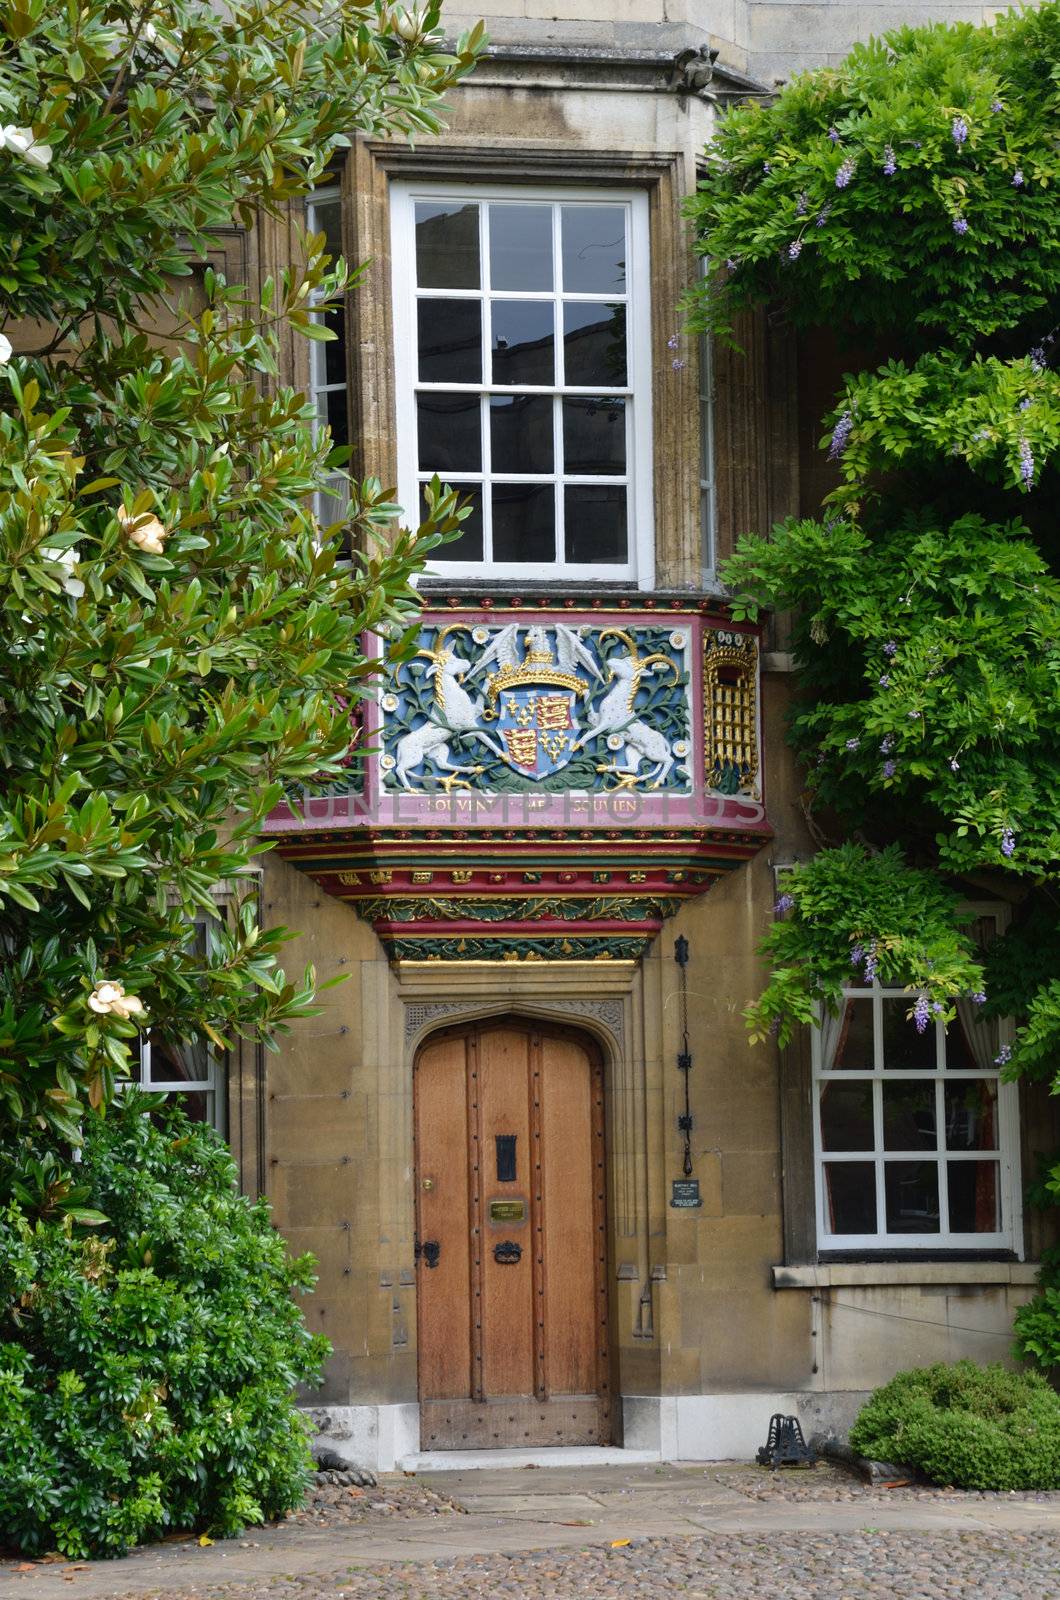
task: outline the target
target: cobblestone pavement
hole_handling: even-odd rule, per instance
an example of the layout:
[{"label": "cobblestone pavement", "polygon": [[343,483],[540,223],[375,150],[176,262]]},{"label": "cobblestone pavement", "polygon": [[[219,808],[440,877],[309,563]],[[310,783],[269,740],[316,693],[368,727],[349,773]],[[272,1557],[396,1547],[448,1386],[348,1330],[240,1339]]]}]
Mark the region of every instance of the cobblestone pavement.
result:
[{"label": "cobblestone pavement", "polygon": [[475,1471],[390,1479],[354,1495],[345,1485],[318,1484],[314,1505],[281,1524],[204,1548],[191,1538],[145,1549],[118,1563],[0,1563],[0,1596],[29,1600],[262,1600],[449,1600],[456,1596],[516,1597],[520,1600],[583,1600],[676,1595],[716,1600],[979,1600],[1052,1600],[1060,1595],[1060,1494],[982,1495],[915,1487],[871,1488],[838,1468],[771,1474],[742,1462],[699,1465]]}]

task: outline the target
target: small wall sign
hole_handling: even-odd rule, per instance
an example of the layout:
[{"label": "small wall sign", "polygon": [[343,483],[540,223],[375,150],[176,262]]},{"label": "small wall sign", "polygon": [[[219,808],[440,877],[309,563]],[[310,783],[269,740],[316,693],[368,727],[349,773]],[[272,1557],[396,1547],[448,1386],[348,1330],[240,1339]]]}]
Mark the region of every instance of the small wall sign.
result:
[{"label": "small wall sign", "polygon": [[699,1183],[698,1179],[673,1180],[672,1189],[671,1208],[682,1209],[693,1209],[702,1207]]},{"label": "small wall sign", "polygon": [[521,1200],[494,1200],[489,1203],[489,1218],[491,1222],[525,1222],[525,1203]]}]

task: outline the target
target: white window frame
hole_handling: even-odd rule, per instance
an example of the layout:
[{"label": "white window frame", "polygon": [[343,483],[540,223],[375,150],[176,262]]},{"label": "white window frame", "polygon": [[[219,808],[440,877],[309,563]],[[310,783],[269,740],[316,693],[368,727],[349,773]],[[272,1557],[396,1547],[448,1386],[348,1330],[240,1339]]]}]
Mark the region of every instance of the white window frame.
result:
[{"label": "white window frame", "polygon": [[[1018,1085],[1000,1079],[1000,1069],[945,1068],[945,1029],[939,1019],[930,1021],[936,1040],[936,1066],[932,1074],[903,1069],[885,1075],[882,1054],[882,1008],[884,999],[902,999],[912,1006],[916,993],[874,982],[844,988],[844,1000],[870,999],[873,1010],[874,1067],[870,1070],[841,1068],[825,1073],[822,1062],[822,1032],[817,1024],[811,1029],[811,1087],[817,1245],[820,1252],[929,1252],[1010,1251],[1023,1260],[1022,1190],[1020,1181]],[[955,1079],[997,1079],[998,1178],[1001,1230],[989,1233],[955,1233],[948,1227],[948,1189],[945,1172],[947,1162],[990,1159],[991,1152],[946,1150],[940,1083]],[[940,1228],[935,1233],[887,1233],[884,1160],[935,1161],[939,1168]],[[936,1150],[902,1151],[884,1149],[882,1091],[884,1082],[906,1082],[927,1076],[936,1084]],[[823,1150],[820,1086],[824,1083],[866,1081],[873,1082],[874,1148],[856,1153]],[[874,1163],[877,1232],[869,1234],[836,1234],[827,1232],[827,1197],[825,1187],[825,1163]],[[978,917],[993,919],[1000,933],[1008,919],[1007,910],[992,903],[968,907]],[[1014,1026],[1004,1018],[997,1027],[1000,1046],[1011,1041]]]},{"label": "white window frame", "polygon": [[[202,1092],[208,1096],[206,1121],[224,1138],[227,1134],[227,1070],[225,1061],[207,1041],[206,1046],[207,1074],[205,1078],[194,1080],[155,1078],[152,1073],[152,1049],[149,1032],[139,1035],[140,1078],[129,1080],[132,1085],[150,1093],[160,1093],[168,1096]],[[203,927],[208,950],[211,937],[211,919],[196,917],[190,926],[195,930]]]},{"label": "white window frame", "polygon": [[[568,563],[562,559],[563,527],[556,527],[557,560],[547,565],[538,562],[449,561],[435,553],[427,577],[541,579],[580,582],[634,582],[644,591],[654,587],[654,522],[652,472],[652,373],[649,223],[648,197],[644,191],[628,189],[427,183],[394,180],[390,188],[391,212],[399,497],[413,526],[418,520],[419,486],[428,477],[418,470],[416,387],[448,392],[597,395],[605,392],[605,386],[491,385],[484,361],[483,382],[418,385],[415,250],[415,203],[419,200],[491,201],[566,204],[624,205],[628,208],[630,247],[625,294],[564,294],[565,299],[624,301],[627,306],[628,354],[627,385],[610,391],[626,400],[628,499],[628,560],[624,563]],[[481,299],[483,303],[483,350],[490,350],[489,297],[557,302],[558,264],[552,291],[491,291],[487,283],[488,264],[483,235],[480,231],[481,276],[479,289],[424,289],[425,298]],[[481,472],[454,474],[455,482],[556,482],[557,450],[551,474],[489,474],[486,459]],[[568,481],[615,485],[616,476],[577,476]],[[483,550],[489,550],[489,506],[483,493]]]},{"label": "white window frame", "polygon": [[714,344],[709,334],[700,339],[700,515],[702,576],[704,585],[709,588],[717,584],[717,491],[716,476]]}]

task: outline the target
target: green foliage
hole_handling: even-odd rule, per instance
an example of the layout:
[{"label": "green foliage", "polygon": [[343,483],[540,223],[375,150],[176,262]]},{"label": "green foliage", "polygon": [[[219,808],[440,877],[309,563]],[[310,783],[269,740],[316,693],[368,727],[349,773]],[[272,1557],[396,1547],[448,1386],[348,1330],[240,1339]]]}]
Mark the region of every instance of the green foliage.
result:
[{"label": "green foliage", "polygon": [[[773,974],[748,1019],[756,1037],[772,1027],[784,1038],[820,1004],[833,1005],[854,944],[862,948],[856,970],[910,985],[923,1023],[937,1007],[948,1020],[959,994],[985,994],[985,1013],[1019,1019],[1015,1040],[997,1058],[1008,1074],[1045,1078],[1060,1093],[1060,920],[1055,893],[1060,861],[1060,554],[1055,515],[1060,449],[1060,210],[1054,197],[1060,173],[1060,5],[1008,13],[990,26],[906,27],[853,51],[840,66],[799,75],[769,104],[734,108],[708,154],[709,173],[690,208],[703,254],[717,267],[694,294],[694,320],[725,337],[737,311],[767,304],[801,330],[828,329],[841,349],[860,350],[859,369],[846,374],[821,440],[836,474],[822,514],[745,536],[723,571],[741,617],[767,606],[794,610],[793,647],[801,670],[790,735],[806,769],[804,804],[821,853],[787,877],[781,921],[764,942]],[[1057,1358],[1060,1301],[1047,1271],[1041,1296],[1019,1315],[1024,1350],[1047,1366]],[[1015,908],[1011,928],[982,958],[962,931],[957,904],[995,893]],[[1060,1164],[1053,1163],[1036,1197],[1060,1200]]]},{"label": "green foliage", "polygon": [[850,1434],[850,1446],[866,1457],[912,1466],[936,1483],[980,1490],[1060,1489],[1060,1397],[1038,1373],[1014,1373],[998,1365],[980,1367],[967,1360],[899,1373],[890,1383],[875,1391],[857,1417]]},{"label": "green foliage", "polygon": [[305,262],[250,290],[203,265],[224,231],[299,201],[358,130],[375,136],[434,132],[444,109],[440,96],[472,66],[484,43],[480,27],[444,53],[434,2],[418,10],[341,2],[326,11],[304,0],[89,0],[76,7],[21,0],[0,12],[0,280],[15,357],[0,343],[0,947],[0,1114],[9,1133],[77,1144],[86,1106],[106,1107],[140,1028],[221,1048],[236,1034],[264,1041],[312,1007],[313,973],[291,982],[275,966],[284,930],[261,931],[250,894],[201,955],[187,945],[190,916],[216,917],[216,887],[249,888],[263,818],[289,786],[311,789],[344,780],[356,735],[354,712],[372,669],[361,643],[366,629],[387,632],[398,649],[418,610],[412,580],[425,554],[462,519],[454,497],[436,486],[419,532],[401,531],[391,494],[377,480],[351,481],[343,520],[320,528],[312,497],[343,472],[348,450],[337,450],[304,398],[276,381],[278,339],[332,337],[319,317],[347,291],[350,271],[325,255],[323,236],[305,240]]},{"label": "green foliage", "polygon": [[253,1205],[236,1192],[234,1166],[222,1142],[209,1130],[133,1091],[108,1118],[88,1123],[81,1177],[90,1201],[110,1219],[107,1238],[85,1233],[66,1217],[35,1220],[15,1203],[0,1211],[0,1542],[32,1554],[54,1548],[71,1557],[121,1555],[134,1544],[184,1528],[224,1535],[281,1514],[299,1502],[311,1469],[305,1421],[290,1403],[292,1385],[318,1380],[327,1341],[309,1336],[293,1296],[313,1284],[311,1257],[290,1260],[263,1203]]},{"label": "green foliage", "polygon": [[955,1014],[955,999],[979,987],[982,973],[969,940],[960,929],[955,897],[934,874],[906,866],[896,845],[871,853],[859,844],[849,843],[817,854],[806,866],[782,875],[778,917],[760,946],[773,968],[769,986],[748,1014],[752,1039],[763,1040],[773,1031],[784,1046],[798,1023],[811,1023],[822,1005],[837,1012],[843,986],[864,980],[866,963],[885,985],[910,987],[928,998],[928,1004],[949,1021]]}]

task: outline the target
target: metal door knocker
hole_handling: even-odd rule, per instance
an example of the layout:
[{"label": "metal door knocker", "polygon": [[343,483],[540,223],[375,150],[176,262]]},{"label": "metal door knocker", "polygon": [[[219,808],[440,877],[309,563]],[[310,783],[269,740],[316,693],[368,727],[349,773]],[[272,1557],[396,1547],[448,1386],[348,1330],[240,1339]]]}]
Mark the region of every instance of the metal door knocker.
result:
[{"label": "metal door knocker", "polygon": [[519,1244],[509,1240],[497,1244],[494,1249],[494,1260],[501,1264],[514,1264],[520,1260],[522,1253],[522,1248]]},{"label": "metal door knocker", "polygon": [[417,1260],[422,1258],[427,1268],[433,1269],[437,1267],[440,1255],[440,1242],[428,1240],[422,1243],[417,1242],[414,1249],[414,1253]]}]

